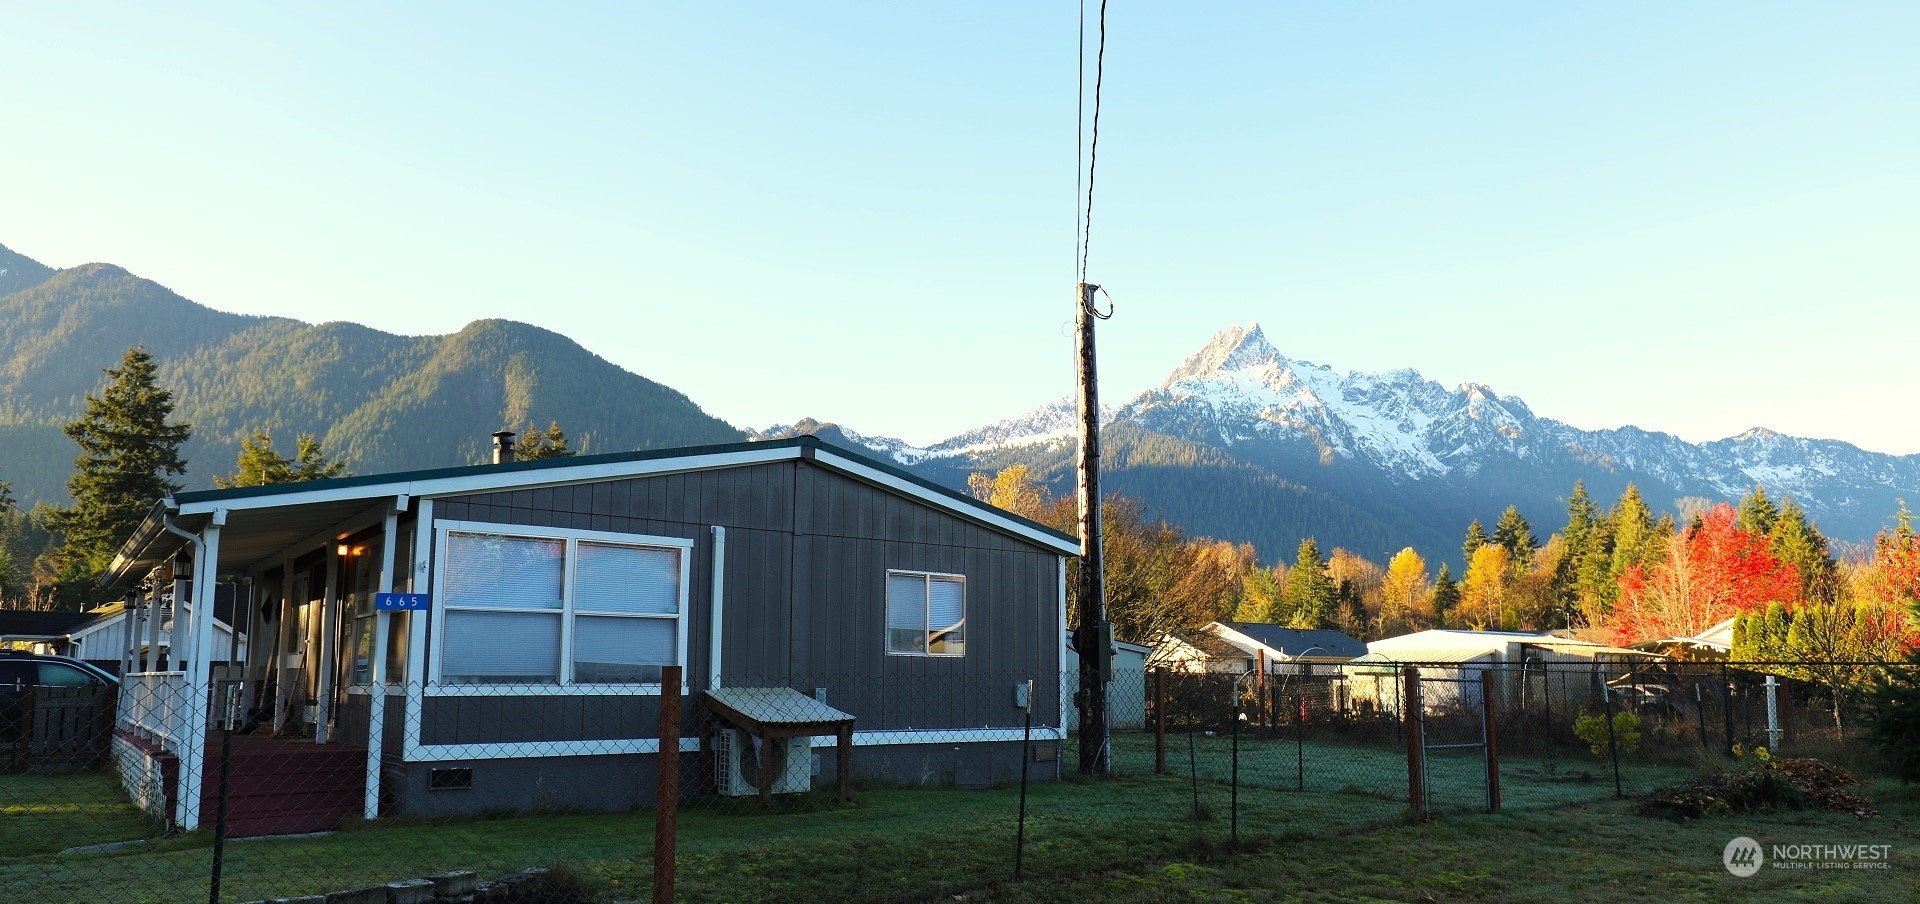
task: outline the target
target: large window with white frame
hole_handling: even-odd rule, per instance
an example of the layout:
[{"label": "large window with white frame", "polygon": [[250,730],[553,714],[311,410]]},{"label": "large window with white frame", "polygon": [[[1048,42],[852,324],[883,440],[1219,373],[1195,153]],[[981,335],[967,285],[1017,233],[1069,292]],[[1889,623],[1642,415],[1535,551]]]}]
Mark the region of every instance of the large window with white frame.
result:
[{"label": "large window with white frame", "polygon": [[684,663],[686,647],[685,611],[692,540],[466,522],[440,522],[435,681],[449,684],[658,685],[664,666]]},{"label": "large window with white frame", "polygon": [[892,655],[963,656],[965,652],[966,605],[966,583],[963,575],[889,570],[886,581],[886,652]]}]

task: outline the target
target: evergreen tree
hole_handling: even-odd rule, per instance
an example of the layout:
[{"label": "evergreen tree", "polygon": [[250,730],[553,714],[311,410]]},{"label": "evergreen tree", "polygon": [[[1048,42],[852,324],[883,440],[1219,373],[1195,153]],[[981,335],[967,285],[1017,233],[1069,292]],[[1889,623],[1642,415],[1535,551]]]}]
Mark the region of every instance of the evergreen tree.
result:
[{"label": "evergreen tree", "polygon": [[242,447],[237,457],[235,473],[226,477],[214,476],[214,483],[221,488],[256,486],[333,478],[346,475],[346,462],[328,460],[318,439],[310,433],[297,436],[295,456],[291,459],[282,456],[274,449],[271,434],[262,430],[256,430],[242,442]]},{"label": "evergreen tree", "polygon": [[1305,629],[1322,628],[1331,625],[1334,612],[1336,589],[1326,572],[1326,562],[1321,557],[1316,541],[1307,537],[1299,546],[1295,565],[1289,570],[1282,596],[1282,607],[1288,612],[1290,627]]},{"label": "evergreen tree", "polygon": [[1478,519],[1474,519],[1470,524],[1462,548],[1463,562],[1470,563],[1475,553],[1491,540]]},{"label": "evergreen tree", "polygon": [[1598,507],[1591,498],[1582,481],[1576,481],[1567,505],[1568,521],[1562,533],[1568,544],[1569,559],[1577,560],[1585,554],[1588,543],[1600,514]]},{"label": "evergreen tree", "polygon": [[1803,583],[1805,600],[1817,602],[1832,602],[1835,596],[1836,584],[1836,564],[1827,540],[1790,495],[1782,502],[1767,539],[1768,550],[1778,559],[1794,566],[1798,570]]},{"label": "evergreen tree", "polygon": [[1670,519],[1666,530],[1661,530],[1651,510],[1646,504],[1636,486],[1629,484],[1609,516],[1613,534],[1613,546],[1609,569],[1609,580],[1615,582],[1630,568],[1656,556],[1667,535],[1671,533]]},{"label": "evergreen tree", "polygon": [[551,422],[549,427],[543,434],[534,424],[529,423],[515,444],[515,454],[517,460],[537,460],[570,457],[576,454],[569,449],[567,437],[556,422]]},{"label": "evergreen tree", "polygon": [[1531,532],[1530,524],[1514,505],[1506,508],[1497,524],[1491,541],[1508,549],[1516,573],[1525,571],[1531,566],[1537,545]]},{"label": "evergreen tree", "polygon": [[1781,510],[1768,498],[1763,485],[1755,484],[1748,494],[1742,498],[1737,508],[1736,526],[1752,536],[1765,537],[1772,533],[1775,522],[1781,515]]},{"label": "evergreen tree", "polygon": [[1444,562],[1440,568],[1434,583],[1433,598],[1433,605],[1435,612],[1435,627],[1447,627],[1459,603],[1460,595],[1458,584],[1451,575],[1449,568]]},{"label": "evergreen tree", "polygon": [[24,577],[15,557],[14,548],[17,542],[17,525],[20,516],[8,482],[0,479],[0,609],[23,596]]},{"label": "evergreen tree", "polygon": [[138,346],[128,349],[118,367],[104,371],[110,380],[99,395],[87,394],[84,414],[63,430],[81,448],[67,486],[74,505],[50,512],[50,525],[65,537],[51,564],[63,603],[84,603],[120,545],[159,499],[181,488],[168,477],[187,471],[178,449],[190,437],[190,425],[167,423],[175,408],[172,393],[157,386],[157,368],[151,354]]}]

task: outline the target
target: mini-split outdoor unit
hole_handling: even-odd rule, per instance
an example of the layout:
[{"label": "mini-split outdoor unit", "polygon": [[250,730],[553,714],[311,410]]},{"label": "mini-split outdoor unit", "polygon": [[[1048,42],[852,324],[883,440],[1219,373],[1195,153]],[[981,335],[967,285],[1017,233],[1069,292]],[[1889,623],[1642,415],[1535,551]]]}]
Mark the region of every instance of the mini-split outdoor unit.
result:
[{"label": "mini-split outdoor unit", "polygon": [[759,794],[760,760],[761,756],[772,756],[773,794],[801,793],[810,790],[813,765],[810,737],[801,737],[772,741],[766,745],[771,751],[765,750],[753,734],[738,729],[723,728],[718,731],[716,741],[716,785],[721,794],[731,796],[748,796]]}]

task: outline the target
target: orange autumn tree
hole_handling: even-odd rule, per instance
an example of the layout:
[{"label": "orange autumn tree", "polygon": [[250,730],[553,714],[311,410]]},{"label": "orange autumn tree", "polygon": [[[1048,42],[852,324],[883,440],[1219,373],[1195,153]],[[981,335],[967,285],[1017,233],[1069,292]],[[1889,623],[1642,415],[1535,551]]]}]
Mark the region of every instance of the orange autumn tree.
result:
[{"label": "orange autumn tree", "polygon": [[1619,579],[1620,600],[1597,627],[1609,642],[1622,645],[1655,638],[1695,635],[1729,617],[1760,610],[1777,601],[1792,609],[1799,605],[1804,588],[1796,567],[1781,561],[1768,551],[1766,537],[1745,532],[1737,525],[1735,509],[1722,503],[1705,514],[1695,525],[1668,536],[1661,561],[1631,566]]}]

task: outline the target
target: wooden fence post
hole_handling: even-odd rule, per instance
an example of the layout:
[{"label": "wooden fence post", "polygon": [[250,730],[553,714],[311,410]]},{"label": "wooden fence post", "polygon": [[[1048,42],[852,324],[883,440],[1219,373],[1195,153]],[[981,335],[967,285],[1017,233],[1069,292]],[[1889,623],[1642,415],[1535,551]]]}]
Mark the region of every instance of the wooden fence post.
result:
[{"label": "wooden fence post", "polygon": [[1402,712],[1405,728],[1410,806],[1417,820],[1424,821],[1427,817],[1424,760],[1424,745],[1422,728],[1423,706],[1419,669],[1415,666],[1404,666],[1403,674]]},{"label": "wooden fence post", "polygon": [[680,781],[678,758],[680,739],[682,666],[670,665],[663,668],[662,681],[659,750],[657,756],[656,816],[654,845],[653,904],[671,904],[675,897],[675,871],[677,840],[677,809]]}]

